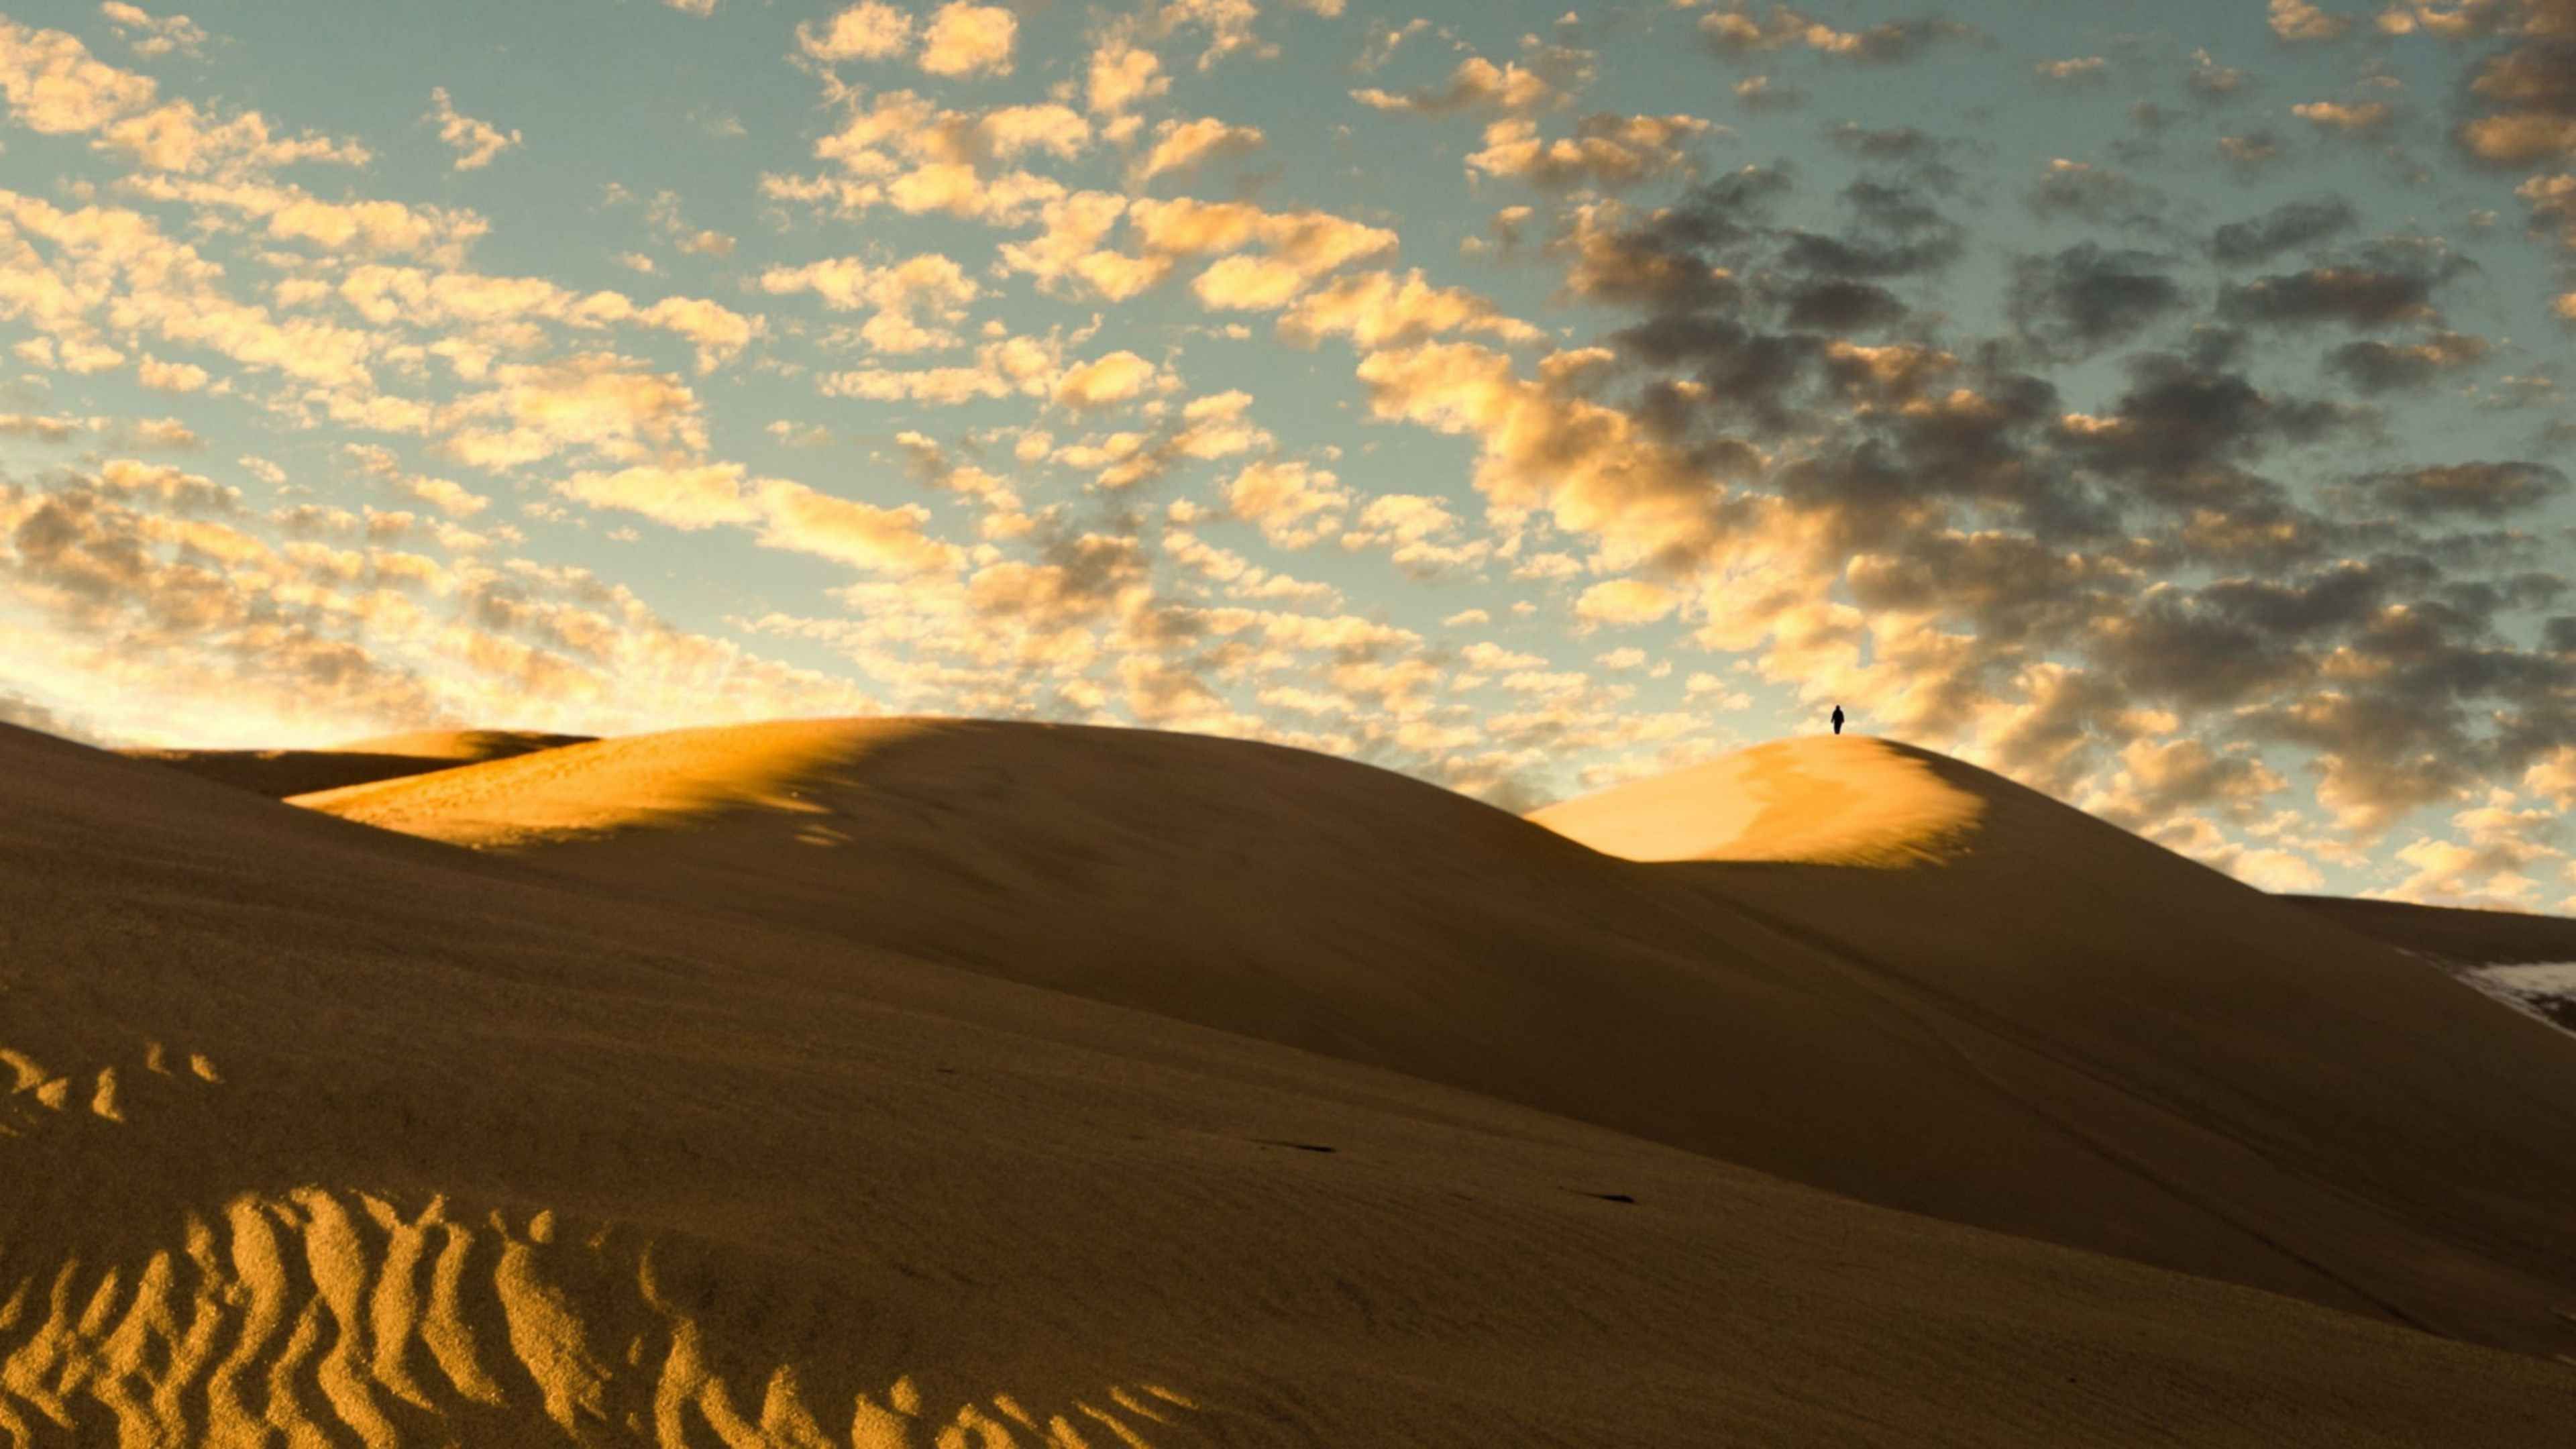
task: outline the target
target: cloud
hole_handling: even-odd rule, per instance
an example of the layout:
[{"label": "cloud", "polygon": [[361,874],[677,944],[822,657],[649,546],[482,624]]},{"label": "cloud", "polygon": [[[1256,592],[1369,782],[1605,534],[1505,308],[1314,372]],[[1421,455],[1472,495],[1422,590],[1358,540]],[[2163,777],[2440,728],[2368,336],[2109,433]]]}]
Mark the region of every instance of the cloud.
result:
[{"label": "cloud", "polygon": [[129,190],[148,199],[186,203],[203,211],[234,212],[264,222],[266,235],[276,240],[312,243],[328,252],[370,255],[409,255],[460,264],[466,247],[489,230],[488,222],[472,210],[371,199],[347,202],[325,202],[298,186],[258,182],[145,177],[128,182]]},{"label": "cloud", "polygon": [[1080,411],[1135,399],[1157,380],[1158,371],[1152,362],[1130,351],[1119,350],[1064,370],[1054,381],[1050,396],[1060,404]]},{"label": "cloud", "polygon": [[2339,197],[2327,196],[2283,203],[2260,216],[2219,226],[2212,234],[2209,247],[2212,258],[2225,266],[2265,262],[2282,253],[2304,247],[2355,227],[2358,218],[2350,203]]},{"label": "cloud", "polygon": [[1335,474],[1297,461],[1252,463],[1240,471],[1226,486],[1225,495],[1232,516],[1258,525],[1274,546],[1290,549],[1304,548],[1339,531],[1351,498]]},{"label": "cloud", "polygon": [[541,319],[577,330],[590,331],[621,324],[669,332],[695,344],[699,371],[707,371],[738,354],[761,330],[762,322],[701,298],[671,297],[643,306],[621,293],[604,290],[579,295],[543,279],[369,264],[350,268],[335,292],[363,318],[380,326],[402,324],[425,328],[451,324],[507,336],[526,324]]},{"label": "cloud", "polygon": [[673,628],[625,588],[582,571],[524,561],[448,563],[370,544],[347,548],[262,541],[219,489],[191,477],[114,461],[97,474],[66,472],[39,488],[0,484],[0,594],[13,600],[16,622],[0,627],[0,675],[40,666],[49,705],[106,739],[144,743],[300,745],[396,728],[476,723],[600,732],[789,715],[865,712],[872,701],[849,683],[762,658],[730,642]]},{"label": "cloud", "polygon": [[1939,42],[1972,34],[1963,24],[1939,18],[1910,18],[1883,22],[1857,31],[1838,30],[1785,5],[1775,5],[1759,20],[1746,9],[1718,10],[1700,18],[1698,28],[1708,44],[1722,55],[1734,56],[1802,46],[1832,57],[1863,63],[1893,63],[1914,59]]},{"label": "cloud", "polygon": [[774,199],[826,203],[842,214],[855,215],[887,203],[909,214],[940,212],[996,224],[1014,224],[1067,193],[1060,182],[1007,166],[1033,151],[1072,160],[1095,140],[1090,122],[1069,107],[1053,102],[963,112],[944,108],[909,90],[876,92],[864,110],[854,105],[846,125],[816,142],[815,155],[840,167],[842,175],[809,178],[763,175],[761,192]]},{"label": "cloud", "polygon": [[2504,166],[2576,154],[2576,27],[2544,22],[2545,10],[2535,10],[2523,39],[2479,63],[2469,83],[2470,104],[2483,112],[2462,122],[2452,135],[2456,146],[2476,160]]},{"label": "cloud", "polygon": [[745,470],[738,464],[723,463],[681,467],[643,465],[610,472],[580,471],[554,484],[556,493],[594,507],[621,509],[642,514],[674,528],[695,531],[721,524],[749,524],[763,516],[757,498],[744,492]]},{"label": "cloud", "polygon": [[1806,94],[1796,88],[1778,84],[1769,75],[1755,75],[1736,82],[1731,92],[1746,109],[1754,111],[1793,110],[1805,102]]},{"label": "cloud", "polygon": [[2323,363],[2330,373],[2340,376],[2368,395],[2429,388],[2448,373],[2481,361],[2491,350],[2485,339],[2443,330],[2422,343],[2398,344],[2369,339],[2356,340],[2329,351]]},{"label": "cloud", "polygon": [[1483,149],[1466,157],[1470,172],[1523,180],[1544,188],[1559,189],[1582,185],[1619,189],[1688,166],[1685,144],[1712,131],[1711,122],[1687,115],[1621,117],[1602,112],[1579,119],[1573,136],[1541,140],[1536,121],[1512,117],[1488,124],[1483,134]]},{"label": "cloud", "polygon": [[365,147],[308,132],[290,137],[273,132],[262,113],[247,111],[219,120],[185,99],[154,104],[159,89],[153,80],[97,61],[77,37],[0,20],[0,91],[16,121],[42,134],[95,134],[94,149],[125,153],[141,166],[154,170],[238,177],[284,165],[314,161],[363,166],[370,158]]},{"label": "cloud", "polygon": [[1093,51],[1089,59],[1085,95],[1088,108],[1098,114],[1115,116],[1125,112],[1141,101],[1168,93],[1172,81],[1162,73],[1160,57],[1124,38],[1115,36],[1103,40]]},{"label": "cloud", "polygon": [[2576,174],[2562,173],[2554,176],[2534,176],[2518,187],[2515,194],[2528,204],[2534,229],[2556,228],[2555,241],[2563,248],[2576,253]]},{"label": "cloud", "polygon": [[826,63],[858,59],[883,60],[898,57],[910,48],[915,32],[915,18],[907,11],[884,0],[866,0],[836,13],[821,27],[811,20],[799,22],[795,32],[798,48],[804,55]]},{"label": "cloud", "polygon": [[579,472],[556,484],[556,492],[591,506],[637,512],[672,527],[693,531],[721,525],[751,526],[764,546],[811,554],[874,572],[903,576],[954,571],[962,559],[959,550],[922,532],[930,515],[915,504],[892,508],[828,495],[788,479],[750,478],[739,464],[717,463],[685,467],[637,466],[611,473]]},{"label": "cloud", "polygon": [[703,453],[707,443],[700,401],[676,376],[655,372],[634,360],[607,353],[583,353],[552,362],[498,365],[490,372],[494,387],[466,395],[438,410],[439,450],[471,465],[499,471],[569,452],[638,463],[654,452]]},{"label": "cloud", "polygon": [[2025,204],[2036,216],[2073,218],[2096,224],[2151,231],[2160,228],[2159,214],[2166,208],[2156,190],[2107,167],[2055,157],[2025,197]]},{"label": "cloud", "polygon": [[1362,350],[1407,344],[1452,331],[1482,332],[1517,342],[1535,342],[1544,336],[1536,327],[1503,314],[1491,300],[1464,289],[1431,287],[1417,268],[1401,276],[1384,270],[1345,275],[1309,292],[1280,319],[1281,335],[1308,345],[1327,335],[1345,335]]},{"label": "cloud", "polygon": [[2079,357],[2131,339],[2159,321],[2182,312],[2188,304],[2184,291],[2150,254],[2133,250],[2107,251],[2090,241],[2069,247],[2049,257],[2024,257],[2015,262],[2007,307],[2013,322],[2025,335],[2062,356]]},{"label": "cloud", "polygon": [[209,34],[182,13],[156,18],[137,6],[120,0],[107,0],[99,6],[101,15],[125,38],[136,55],[151,58],[177,53],[199,57]]},{"label": "cloud", "polygon": [[834,310],[873,309],[875,314],[861,329],[860,336],[873,351],[901,353],[956,346],[960,340],[952,330],[924,326],[919,318],[925,311],[946,324],[964,320],[965,306],[981,295],[981,289],[954,260],[940,253],[923,253],[892,265],[874,266],[857,257],[836,258],[795,267],[770,267],[759,279],[761,287],[772,295],[811,291]]},{"label": "cloud", "polygon": [[969,0],[950,0],[934,13],[924,29],[917,64],[926,73],[958,79],[982,74],[1005,75],[1011,73],[1018,19],[1007,7],[974,4]]},{"label": "cloud", "polygon": [[41,134],[64,135],[97,131],[118,119],[148,107],[158,94],[154,80],[95,60],[80,39],[64,32],[29,28],[0,19],[0,95],[6,96],[13,120]]},{"label": "cloud", "polygon": [[2305,0],[2269,0],[2268,23],[2274,34],[2285,41],[2322,41],[2340,38],[2349,30],[2352,22],[2350,17],[2326,12]]},{"label": "cloud", "polygon": [[2374,132],[2384,128],[2396,112],[2391,103],[2374,101],[2361,103],[2316,102],[2299,104],[2292,107],[2293,114],[2322,128],[2345,134]]},{"label": "cloud", "polygon": [[1373,109],[1436,115],[1471,109],[1534,110],[1557,98],[1560,92],[1547,76],[1510,61],[1498,67],[1481,56],[1463,58],[1442,84],[1399,93],[1377,88],[1353,89],[1352,98]]},{"label": "cloud", "polygon": [[2242,137],[2218,137],[2218,159],[2228,163],[2240,175],[2254,175],[2270,168],[2282,157],[2282,144],[2272,131],[2252,131]]},{"label": "cloud", "polygon": [[1577,599],[1575,609],[1578,618],[1591,623],[1634,625],[1657,621],[1671,614],[1681,604],[1680,596],[1666,586],[1639,579],[1613,579],[1587,587]]},{"label": "cloud", "polygon": [[758,538],[767,546],[809,553],[870,571],[906,576],[952,572],[960,565],[962,552],[953,545],[929,537],[922,531],[930,515],[917,505],[889,508],[836,497],[784,480],[762,479],[759,496],[766,523]]},{"label": "cloud", "polygon": [[2235,99],[2244,92],[2247,82],[2246,74],[2240,69],[2219,64],[2205,47],[2191,53],[2192,68],[2185,78],[2185,87],[2198,99],[2207,103],[2217,103]]},{"label": "cloud", "polygon": [[2359,329],[2374,329],[2437,317],[2430,294],[2449,272],[2437,269],[2363,266],[2322,266],[2225,286],[2220,292],[2219,312],[2234,321],[2296,326],[2333,322]]},{"label": "cloud", "polygon": [[2366,475],[2357,481],[2378,503],[2417,518],[2458,512],[2492,519],[2528,510],[2567,491],[2567,477],[2552,465],[2515,461],[2430,465]]},{"label": "cloud", "polygon": [[2043,80],[2065,85],[2098,85],[2107,78],[2108,62],[2100,55],[2038,62],[2034,66],[2034,72]]},{"label": "cloud", "polygon": [[459,171],[474,170],[486,166],[503,151],[522,144],[522,134],[516,130],[505,132],[485,122],[461,115],[456,111],[446,87],[435,87],[432,92],[432,108],[424,119],[438,122],[440,139],[458,153],[452,169]]},{"label": "cloud", "polygon": [[180,393],[191,393],[205,390],[212,378],[204,368],[188,363],[166,361],[147,355],[137,363],[137,379],[143,387],[157,391]]},{"label": "cloud", "polygon": [[1210,159],[1245,154],[1264,145],[1266,136],[1258,126],[1238,126],[1208,117],[1186,122],[1167,120],[1157,125],[1155,144],[1132,173],[1132,184],[1140,186],[1161,175],[1193,171]]}]

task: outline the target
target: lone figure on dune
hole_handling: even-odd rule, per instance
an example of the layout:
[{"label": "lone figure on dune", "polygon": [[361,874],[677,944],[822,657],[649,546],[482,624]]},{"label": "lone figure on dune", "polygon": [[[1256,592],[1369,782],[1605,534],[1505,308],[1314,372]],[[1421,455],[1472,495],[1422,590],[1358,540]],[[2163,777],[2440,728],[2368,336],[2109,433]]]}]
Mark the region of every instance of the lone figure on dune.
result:
[{"label": "lone figure on dune", "polygon": [[1840,735],[1846,717],[1841,707],[1837,704],[1833,710],[1830,718],[1834,734]]}]

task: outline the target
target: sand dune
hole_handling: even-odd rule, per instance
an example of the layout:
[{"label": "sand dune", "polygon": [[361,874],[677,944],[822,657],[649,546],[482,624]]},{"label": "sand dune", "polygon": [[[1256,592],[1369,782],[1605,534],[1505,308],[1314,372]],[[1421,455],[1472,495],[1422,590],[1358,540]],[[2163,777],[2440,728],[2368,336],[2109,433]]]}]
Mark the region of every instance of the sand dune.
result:
[{"label": "sand dune", "polygon": [[2550,915],[2438,907],[2388,901],[2287,895],[2280,898],[2325,916],[2344,928],[2421,955],[2462,964],[2499,964],[2576,961],[2576,919]]},{"label": "sand dune", "polygon": [[[2576,1371],[2248,1290],[1850,1202],[1690,1153],[1403,1076],[560,874],[550,865],[371,831],[16,730],[0,730],[0,1041],[10,1052],[0,1150],[0,1442],[853,1445],[2153,1443],[2268,1445],[2555,1444],[2576,1401]],[[1446,823],[1537,841],[1551,863],[1592,857],[1461,801]],[[1244,767],[1233,746],[1136,737],[1139,759]],[[970,792],[1005,812],[1038,784],[1009,753]],[[1043,833],[1013,869],[1072,872]],[[1449,796],[1403,784],[1404,810],[1449,810]],[[974,730],[930,729],[915,744],[990,744]],[[926,808],[919,783],[883,803],[896,816]],[[1325,805],[1373,775],[1325,774]],[[808,833],[848,820],[784,809]],[[1315,787],[1307,765],[1270,783]]]},{"label": "sand dune", "polygon": [[2433,907],[2392,902],[2314,897],[2286,897],[2351,929],[2392,945],[2492,997],[2571,1034],[2576,1034],[2576,919],[2535,914]]},{"label": "sand dune", "polygon": [[1793,742],[1542,814],[1681,861],[1634,864],[1440,790],[1349,762],[1240,742],[1132,731],[952,721],[856,721],[754,726],[619,739],[299,801],[360,822],[510,854],[604,890],[683,900],[1418,1076],[1894,1206],[2302,1296],[2476,1340],[2556,1353],[2576,1349],[2576,1267],[2559,1248],[2576,1230],[2576,1058],[2563,1039],[2379,946],[1982,771],[1860,738]]},{"label": "sand dune", "polygon": [[418,732],[372,737],[325,749],[291,750],[132,749],[118,753],[175,768],[206,779],[277,798],[365,782],[414,775],[581,742],[591,737],[519,731],[454,730]]}]

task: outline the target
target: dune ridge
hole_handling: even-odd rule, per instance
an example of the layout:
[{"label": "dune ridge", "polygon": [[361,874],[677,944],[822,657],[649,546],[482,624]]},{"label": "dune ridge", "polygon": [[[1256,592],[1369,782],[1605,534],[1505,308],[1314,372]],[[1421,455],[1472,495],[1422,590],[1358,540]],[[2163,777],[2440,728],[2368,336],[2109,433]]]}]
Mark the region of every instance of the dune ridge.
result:
[{"label": "dune ridge", "polygon": [[412,732],[367,738],[328,748],[297,750],[135,748],[118,752],[126,756],[163,765],[209,780],[277,798],[376,780],[402,777],[583,742],[592,737],[523,731],[448,730]]}]

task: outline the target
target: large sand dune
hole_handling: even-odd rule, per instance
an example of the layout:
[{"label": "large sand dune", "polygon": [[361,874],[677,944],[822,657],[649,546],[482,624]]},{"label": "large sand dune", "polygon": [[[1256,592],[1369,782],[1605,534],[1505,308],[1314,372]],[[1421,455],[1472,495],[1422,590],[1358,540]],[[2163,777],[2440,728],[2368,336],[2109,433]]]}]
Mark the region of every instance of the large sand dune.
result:
[{"label": "large sand dune", "polygon": [[448,730],[377,736],[323,749],[288,750],[135,748],[118,752],[276,799],[365,782],[426,773],[585,741],[593,737],[520,731]]},{"label": "large sand dune", "polygon": [[[0,1246],[0,1443],[854,1445],[2171,1443],[2257,1445],[2558,1444],[2576,1400],[2576,1371],[2242,1288],[1866,1206],[1651,1142],[1403,1076],[760,922],[692,896],[579,881],[549,866],[374,832],[20,730],[0,737]],[[659,786],[642,836],[772,810],[818,840],[844,827],[771,752],[744,805]],[[872,740],[1004,748],[973,794],[1035,810],[1026,732],[868,727]],[[1352,841],[1410,811],[1518,841],[1528,827],[1398,781],[1398,815],[1326,832]],[[1245,770],[1274,751],[1110,736],[1185,781],[1201,756]],[[1324,818],[1368,772],[1280,764]],[[1024,857],[983,865],[1112,884],[1044,851],[1045,831]],[[1722,1092],[1744,1067],[1704,1062],[1698,1090]],[[1539,834],[1538,860],[1593,859]],[[917,784],[888,810],[928,810]],[[1210,851],[1205,877],[1244,867]]]},{"label": "large sand dune", "polygon": [[711,902],[738,914],[1391,1069],[1887,1204],[2315,1299],[2468,1338],[2550,1353],[2576,1349],[2576,1104],[2576,1056],[2564,1039],[2380,946],[1981,771],[1858,737],[1789,743],[1540,815],[1589,822],[1606,844],[1732,859],[1637,863],[1387,772],[1294,750],[1149,732],[960,721],[850,721],[750,726],[619,739],[299,800],[354,821],[495,850],[608,891]]}]

